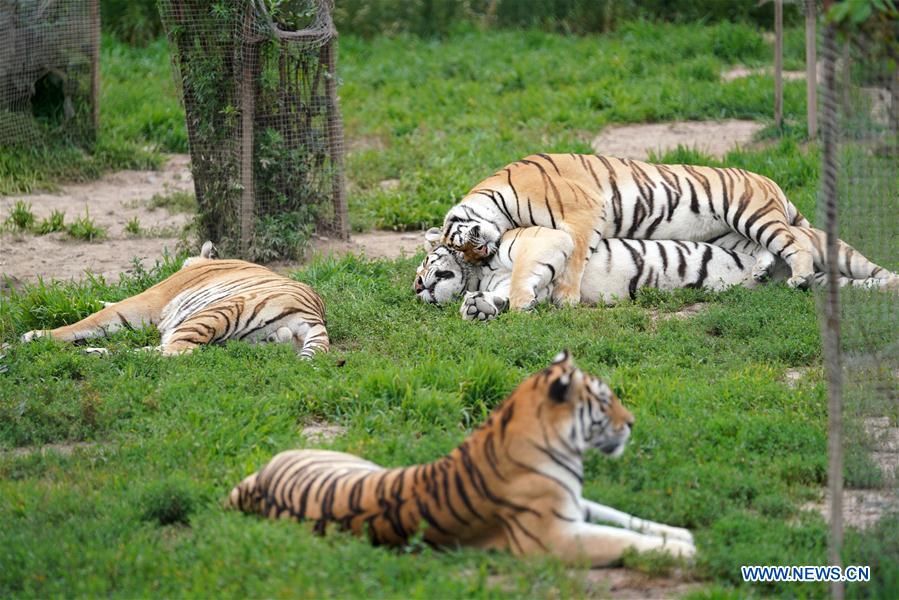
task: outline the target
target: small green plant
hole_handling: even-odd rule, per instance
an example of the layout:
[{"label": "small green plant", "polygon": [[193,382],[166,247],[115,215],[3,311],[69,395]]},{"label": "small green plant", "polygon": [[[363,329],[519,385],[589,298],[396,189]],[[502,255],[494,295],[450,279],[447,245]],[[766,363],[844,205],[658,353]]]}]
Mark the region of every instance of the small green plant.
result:
[{"label": "small green plant", "polygon": [[50,216],[41,220],[35,230],[39,235],[43,235],[64,230],[65,226],[64,222],[65,212],[58,210],[53,210]]},{"label": "small green plant", "polygon": [[146,521],[155,522],[162,526],[174,524],[189,525],[190,514],[194,512],[196,503],[192,492],[184,482],[176,479],[169,479],[150,486],[143,494],[140,500],[141,510],[141,518]]},{"label": "small green plant", "polygon": [[177,213],[189,213],[196,212],[197,208],[196,198],[193,193],[186,191],[173,191],[175,192],[164,194],[154,194],[149,201],[147,206],[150,210],[154,210],[158,208],[165,208],[170,214]]},{"label": "small green plant", "polygon": [[5,224],[9,225],[15,229],[21,231],[26,231],[32,228],[35,221],[35,217],[31,210],[31,205],[23,200],[16,201],[8,218],[6,219]]},{"label": "small green plant", "polygon": [[135,216],[126,223],[124,230],[127,234],[136,236],[141,234],[141,230],[142,231],[139,218]]},{"label": "small green plant", "polygon": [[106,230],[98,225],[91,219],[87,210],[84,216],[77,219],[66,227],[66,231],[69,237],[90,242],[101,239],[106,238]]}]

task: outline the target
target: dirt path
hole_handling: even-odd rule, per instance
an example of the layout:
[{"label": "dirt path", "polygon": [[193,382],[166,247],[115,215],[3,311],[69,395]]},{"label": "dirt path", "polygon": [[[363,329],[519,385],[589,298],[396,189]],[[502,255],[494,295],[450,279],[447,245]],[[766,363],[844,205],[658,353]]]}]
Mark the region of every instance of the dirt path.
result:
[{"label": "dirt path", "polygon": [[[86,215],[108,233],[104,241],[87,242],[73,239],[61,232],[41,236],[8,232],[0,234],[0,276],[5,275],[16,281],[34,281],[39,277],[47,279],[72,279],[82,277],[86,269],[111,279],[130,270],[133,256],[146,261],[150,265],[161,256],[165,248],[174,251],[181,230],[191,217],[188,213],[170,212],[164,208],[151,209],[148,202],[156,195],[167,196],[177,192],[192,192],[193,184],[187,155],[172,155],[161,171],[123,171],[109,174],[94,182],[64,185],[59,192],[0,197],[0,221],[5,221],[17,201],[27,202],[38,221],[49,216],[54,209],[64,211],[66,224]],[[126,224],[136,217],[143,233],[136,235],[125,233]]]},{"label": "dirt path", "polygon": [[590,142],[595,153],[624,158],[646,160],[653,151],[658,155],[681,146],[698,150],[717,158],[723,158],[727,152],[739,146],[746,146],[751,143],[755,134],[762,129],[763,125],[754,121],[732,119],[721,121],[681,121],[665,123],[612,126],[606,128]]}]

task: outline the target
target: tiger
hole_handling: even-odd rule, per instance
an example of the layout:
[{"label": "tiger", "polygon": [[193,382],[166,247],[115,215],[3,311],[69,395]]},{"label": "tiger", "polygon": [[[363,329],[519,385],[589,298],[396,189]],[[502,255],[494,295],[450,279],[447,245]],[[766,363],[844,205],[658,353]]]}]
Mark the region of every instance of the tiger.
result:
[{"label": "tiger", "polygon": [[335,451],[307,449],[283,451],[232,489],[225,502],[226,507],[270,518],[312,522],[314,531],[323,535],[330,524],[358,535],[366,534],[374,545],[401,546],[420,534],[428,545],[438,548],[471,547],[511,551],[515,555],[552,554],[571,564],[585,559],[595,567],[619,561],[625,549],[654,550],[689,559],[697,552],[689,530],[645,520],[583,498],[583,454],[593,448],[609,457],[621,456],[635,420],[607,384],[577,367],[568,351],[560,352],[548,367],[528,377],[455,450],[431,463],[388,469],[357,456]]},{"label": "tiger", "polygon": [[[464,293],[460,312],[466,320],[490,320],[507,309],[528,310],[537,303],[552,298],[552,288],[573,248],[571,237],[559,230],[540,227],[514,228],[503,234],[498,249],[485,264],[475,265],[468,263],[461,254],[440,243],[442,232],[435,227],[424,234],[431,250],[417,270],[413,288],[419,299],[427,303],[445,304]],[[581,287],[581,302],[611,305],[622,299],[635,297],[637,290],[646,287],[668,290],[700,287],[720,291],[735,285],[752,288],[760,283],[751,274],[758,260],[767,261],[769,253],[737,233],[731,233],[714,238],[714,243],[668,240],[602,239],[588,260]],[[838,245],[839,285],[899,290],[899,277],[870,261],[840,239]],[[811,228],[795,227],[796,235],[806,238],[813,250],[816,284],[825,284],[825,232]],[[774,281],[789,276],[782,261],[773,267]]]},{"label": "tiger", "polygon": [[[50,330],[32,330],[21,336],[23,344],[44,336],[63,341],[77,341],[106,336],[120,330],[155,325],[161,334],[161,343],[156,349],[167,356],[190,352],[198,346],[235,340],[292,343],[302,358],[310,358],[317,352],[327,352],[330,344],[326,326],[325,308],[322,299],[310,286],[275,273],[267,268],[245,261],[213,258],[215,250],[212,242],[205,242],[199,256],[186,259],[179,271],[141,293],[116,303],[104,303],[104,308],[75,323]],[[102,349],[88,349],[102,354]]]},{"label": "tiger", "polygon": [[[540,226],[562,230],[571,236],[574,246],[553,292],[557,302],[574,305],[581,299],[580,286],[588,256],[603,238],[704,240],[733,231],[753,241],[786,262],[792,272],[786,282],[792,287],[808,288],[814,277],[812,250],[804,237],[796,234],[795,227],[810,227],[810,223],[787,198],[779,186],[768,178],[739,168],[654,164],[631,159],[579,154],[534,154],[512,163],[475,185],[445,216],[442,231],[444,244],[463,253],[468,262],[481,263],[495,253],[503,233],[517,227]],[[752,276],[759,280],[765,279],[774,260],[760,261]]]}]

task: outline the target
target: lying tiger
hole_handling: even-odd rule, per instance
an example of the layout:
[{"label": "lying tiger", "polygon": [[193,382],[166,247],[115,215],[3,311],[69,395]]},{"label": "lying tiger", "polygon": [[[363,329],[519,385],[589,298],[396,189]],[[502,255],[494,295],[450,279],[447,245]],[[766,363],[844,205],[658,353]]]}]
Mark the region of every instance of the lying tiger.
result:
[{"label": "lying tiger", "polygon": [[137,295],[115,303],[106,303],[105,308],[73,324],[50,330],[29,331],[21,337],[23,343],[45,335],[61,341],[75,341],[106,336],[122,329],[156,325],[162,335],[159,349],[164,356],[188,352],[201,345],[235,340],[292,343],[302,357],[308,358],[318,351],[326,352],[329,348],[324,305],[317,293],[307,285],[277,274],[262,266],[239,260],[220,260],[212,258],[214,248],[211,242],[206,242],[199,257],[188,258],[179,271]]},{"label": "lying tiger", "polygon": [[[695,552],[692,535],[687,530],[644,520],[582,498],[583,452],[595,448],[609,456],[620,456],[629,437],[634,418],[606,384],[576,367],[567,351],[562,352],[549,367],[529,377],[454,451],[431,463],[390,470],[353,455],[324,450],[296,450],[279,453],[258,472],[247,477],[229,493],[228,505],[274,519],[313,520],[317,532],[324,533],[327,525],[335,524],[358,535],[366,533],[374,544],[405,545],[423,526],[424,541],[439,547],[469,546],[508,550],[517,555],[552,553],[572,564],[585,557],[595,567],[618,561],[626,549],[658,550],[689,559]],[[605,521],[619,527],[596,524]]]},{"label": "lying tiger", "polygon": [[[503,235],[497,252],[483,265],[471,265],[460,253],[439,244],[441,233],[436,227],[425,233],[432,249],[417,271],[413,290],[423,302],[445,304],[464,292],[465,296],[460,312],[465,319],[490,320],[507,308],[526,311],[539,302],[552,297],[553,286],[565,268],[565,261],[572,251],[573,241],[562,231],[539,227],[511,229]],[[581,287],[581,302],[612,304],[621,299],[633,298],[638,288],[651,287],[667,290],[703,287],[714,290],[722,290],[734,285],[753,287],[759,283],[752,274],[759,260],[766,261],[770,255],[753,242],[733,233],[715,239],[713,243],[652,240],[603,239],[592,254],[585,270]],[[872,288],[899,289],[899,277],[871,262],[844,242],[838,241],[840,284]],[[825,233],[811,228],[795,227],[796,235],[804,237],[813,251],[816,283],[824,283]],[[775,278],[787,278],[781,262],[775,270]]]},{"label": "lying tiger", "polygon": [[[588,258],[601,239],[615,238],[701,241],[734,232],[758,244],[786,262],[792,272],[786,282],[792,287],[807,287],[814,277],[813,250],[804,236],[797,234],[796,227],[809,227],[809,223],[771,179],[742,169],[681,165],[666,165],[594,155],[560,154],[536,154],[512,163],[476,185],[446,216],[443,228],[443,243],[463,253],[469,262],[480,263],[494,254],[505,231],[521,227],[540,226],[567,232],[574,243],[553,292],[560,303],[576,304],[582,297],[580,288]],[[758,280],[765,279],[774,260],[760,261],[752,275]]]}]

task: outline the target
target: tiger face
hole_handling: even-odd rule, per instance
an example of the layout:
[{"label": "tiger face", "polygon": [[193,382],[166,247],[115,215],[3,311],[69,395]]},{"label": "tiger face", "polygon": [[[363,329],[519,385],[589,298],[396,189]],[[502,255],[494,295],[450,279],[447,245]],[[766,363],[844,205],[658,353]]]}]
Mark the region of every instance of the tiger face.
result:
[{"label": "tiger face", "polygon": [[[629,438],[635,417],[622,405],[620,400],[605,382],[579,369],[572,360],[570,353],[566,350],[558,354],[551,365],[525,382],[519,389],[534,405],[529,408],[528,412],[547,422],[558,438],[579,452],[594,448],[611,457],[617,457],[622,454]],[[527,435],[526,428],[533,428],[532,422],[522,425],[521,435]]]},{"label": "tiger face", "polygon": [[494,224],[490,222],[478,222],[458,216],[451,210],[445,221],[443,232],[442,242],[451,248],[460,252],[466,261],[475,264],[480,264],[488,260],[497,250],[503,232]]},{"label": "tiger face", "polygon": [[425,258],[417,270],[413,286],[414,291],[420,300],[427,303],[444,304],[449,302],[462,293],[466,286],[466,270],[461,263],[462,259],[460,254],[444,246],[440,245],[433,249]]}]

